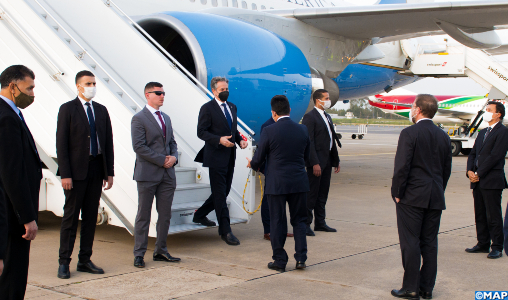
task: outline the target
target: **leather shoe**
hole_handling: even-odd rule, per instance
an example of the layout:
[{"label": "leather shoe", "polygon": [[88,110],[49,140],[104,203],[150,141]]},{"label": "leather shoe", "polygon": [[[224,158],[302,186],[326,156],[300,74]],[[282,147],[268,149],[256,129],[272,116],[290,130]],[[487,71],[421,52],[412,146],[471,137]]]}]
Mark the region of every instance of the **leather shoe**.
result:
[{"label": "leather shoe", "polygon": [[469,253],[489,253],[489,249],[490,247],[485,248],[480,247],[477,245],[473,246],[475,247],[470,248],[466,248],[465,251]]},{"label": "leather shoe", "polygon": [[101,268],[94,265],[92,261],[90,261],[86,263],[78,262],[77,267],[77,271],[82,272],[86,272],[94,274],[104,274],[104,270]]},{"label": "leather shoe", "polygon": [[488,254],[487,258],[492,259],[494,259],[502,257],[502,252],[497,250],[493,250]]},{"label": "leather shoe", "polygon": [[315,226],[314,231],[318,231],[333,232],[337,232],[337,230],[333,228],[332,228],[325,224],[326,225],[320,226]]},{"label": "leather shoe", "polygon": [[391,291],[392,296],[399,298],[415,300],[420,299],[419,293],[415,292],[411,292],[403,289],[397,290],[396,291],[395,289]]},{"label": "leather shoe", "polygon": [[307,226],[306,231],[306,236],[315,236],[315,234],[310,227],[311,226]]},{"label": "leather shoe", "polygon": [[179,258],[173,257],[168,253],[167,252],[164,254],[154,254],[153,256],[153,260],[156,261],[177,262],[181,261],[181,259]]},{"label": "leather shoe", "polygon": [[299,260],[296,264],[296,269],[305,269],[306,267],[306,266],[305,262],[300,262]]},{"label": "leather shoe", "polygon": [[229,245],[240,245],[240,241],[231,233],[233,232],[230,232],[226,234],[221,236],[222,240],[223,240]]},{"label": "leather shoe", "polygon": [[279,267],[279,266],[274,263],[276,262],[271,262],[267,264],[269,269],[277,271],[283,273],[281,272],[285,272],[285,267]]},{"label": "leather shoe", "polygon": [[136,256],[134,260],[134,266],[139,268],[143,268],[145,267],[145,263],[143,257],[141,256]]},{"label": "leather shoe", "polygon": [[68,279],[70,278],[70,274],[69,265],[68,265],[63,264],[59,266],[58,273],[58,278],[63,279]]},{"label": "leather shoe", "polygon": [[287,237],[294,237],[294,234],[292,233],[287,233]]},{"label": "leather shoe", "polygon": [[262,237],[266,240],[270,241],[270,233],[264,234],[264,237]]},{"label": "leather shoe", "polygon": [[205,217],[206,218],[200,219],[193,218],[193,222],[196,223],[198,223],[205,226],[210,227],[216,226],[216,223],[212,221]]},{"label": "leather shoe", "polygon": [[432,299],[432,292],[425,292],[421,290],[420,289],[419,294],[423,299]]}]

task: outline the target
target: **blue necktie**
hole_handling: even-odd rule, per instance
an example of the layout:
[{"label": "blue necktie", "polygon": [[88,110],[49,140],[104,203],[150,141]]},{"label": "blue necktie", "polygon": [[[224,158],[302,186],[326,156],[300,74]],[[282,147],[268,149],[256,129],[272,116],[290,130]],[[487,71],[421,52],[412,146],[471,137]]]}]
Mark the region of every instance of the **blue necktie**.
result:
[{"label": "blue necktie", "polygon": [[223,106],[225,115],[230,129],[232,128],[232,120],[231,115],[230,115],[226,105],[224,102],[221,106]]},{"label": "blue necktie", "polygon": [[96,129],[95,122],[93,114],[90,103],[88,102],[84,104],[87,106],[87,112],[90,128],[91,148],[91,152],[92,156],[96,157],[98,153],[98,147]]},{"label": "blue necktie", "polygon": [[485,141],[489,134],[492,128],[490,127],[488,127],[486,133],[485,133],[483,142],[485,142]]}]

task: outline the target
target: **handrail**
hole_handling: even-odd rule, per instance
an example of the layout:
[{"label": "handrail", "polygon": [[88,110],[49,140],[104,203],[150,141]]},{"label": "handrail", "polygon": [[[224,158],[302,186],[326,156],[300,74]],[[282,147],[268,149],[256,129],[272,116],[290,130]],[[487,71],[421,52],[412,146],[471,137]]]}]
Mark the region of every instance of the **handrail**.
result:
[{"label": "handrail", "polygon": [[122,91],[126,95],[135,103],[138,108],[142,109],[143,107],[115,80],[114,77],[109,74],[106,70],[88,51],[69,33],[56,19],[38,0],[32,0],[36,3],[43,9],[47,16],[50,16],[57,25],[61,29],[68,35],[70,39],[75,42],[78,47],[82,49],[82,52],[78,54],[78,59],[81,60],[83,59],[85,54],[88,54],[89,58],[94,62],[96,66],[100,68],[105,73],[107,77],[117,85]]},{"label": "handrail", "polygon": [[[103,0],[105,5],[109,7],[113,6],[138,30],[160,51],[167,57],[169,58],[174,65],[178,66],[180,70],[184,72],[187,77],[192,80],[194,84],[195,84],[210,97],[212,100],[215,96],[199,81],[169,53],[154,39],[138,24],[131,18],[115,3],[111,0]],[[255,132],[242,121],[238,118],[238,122],[250,135],[254,136]]]},{"label": "handrail", "polygon": [[5,20],[11,24],[18,33],[20,33],[23,37],[30,45],[32,47],[38,52],[41,57],[43,57],[46,62],[50,64],[52,69],[52,73],[51,78],[56,81],[59,81],[57,75],[64,75],[64,71],[63,73],[53,62],[37,45],[25,32],[13,19],[9,17],[9,16],[4,8],[0,7],[0,20],[4,19]]}]

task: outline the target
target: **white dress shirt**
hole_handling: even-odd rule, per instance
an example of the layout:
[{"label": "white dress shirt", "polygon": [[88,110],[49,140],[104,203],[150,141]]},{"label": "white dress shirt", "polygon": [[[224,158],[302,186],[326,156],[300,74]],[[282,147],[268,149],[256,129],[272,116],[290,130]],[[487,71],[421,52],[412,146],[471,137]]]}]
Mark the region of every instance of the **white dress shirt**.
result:
[{"label": "white dress shirt", "polygon": [[[155,119],[162,131],[162,125],[158,116],[156,113],[161,111],[156,109],[147,104],[146,107],[150,112]],[[161,118],[163,118],[162,112],[161,114]]]},{"label": "white dress shirt", "polygon": [[[88,110],[87,112],[88,106],[86,105],[87,101],[78,96],[78,98],[82,104],[83,107],[86,115],[88,116]],[[98,154],[100,154],[102,153],[101,148],[99,142],[97,131],[97,127],[96,129],[97,141],[98,150]],[[92,100],[89,101],[92,112],[92,117],[95,121],[95,114],[92,102]],[[90,143],[90,155],[92,155],[91,150],[92,149],[91,142]],[[96,122],[95,124],[97,124]]]},{"label": "white dress shirt", "polygon": [[429,118],[423,118],[419,120],[416,122],[416,124],[421,121],[424,120],[432,120]]},{"label": "white dress shirt", "polygon": [[17,114],[20,118],[21,120],[20,112],[19,108],[16,106],[14,102],[9,99],[5,97],[0,95],[0,98],[4,100]]},{"label": "white dress shirt", "polygon": [[283,118],[288,118],[291,116],[287,115],[285,116],[281,116],[276,120],[278,121]]},{"label": "white dress shirt", "polygon": [[226,107],[231,117],[231,118],[233,122],[233,119],[231,111],[228,104],[227,105],[227,101],[225,102],[221,102],[221,101],[215,98],[214,98],[218,104],[222,111],[224,115],[225,116],[226,116],[225,114],[224,107],[221,105],[224,103],[226,104]]},{"label": "white dress shirt", "polygon": [[320,109],[317,107],[314,108],[319,112],[325,123],[329,133],[330,139],[330,146],[329,150],[331,150],[333,145],[333,138],[329,123],[329,121],[326,116],[324,110]]}]

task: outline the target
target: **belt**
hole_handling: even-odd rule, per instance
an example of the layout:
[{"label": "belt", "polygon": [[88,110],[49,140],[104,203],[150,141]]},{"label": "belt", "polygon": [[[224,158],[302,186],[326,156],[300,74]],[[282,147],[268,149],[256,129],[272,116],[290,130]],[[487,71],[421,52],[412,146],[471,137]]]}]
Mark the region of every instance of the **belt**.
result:
[{"label": "belt", "polygon": [[93,161],[98,159],[102,159],[102,154],[98,154],[98,155],[94,157],[95,156],[90,155],[89,157],[89,161]]}]

